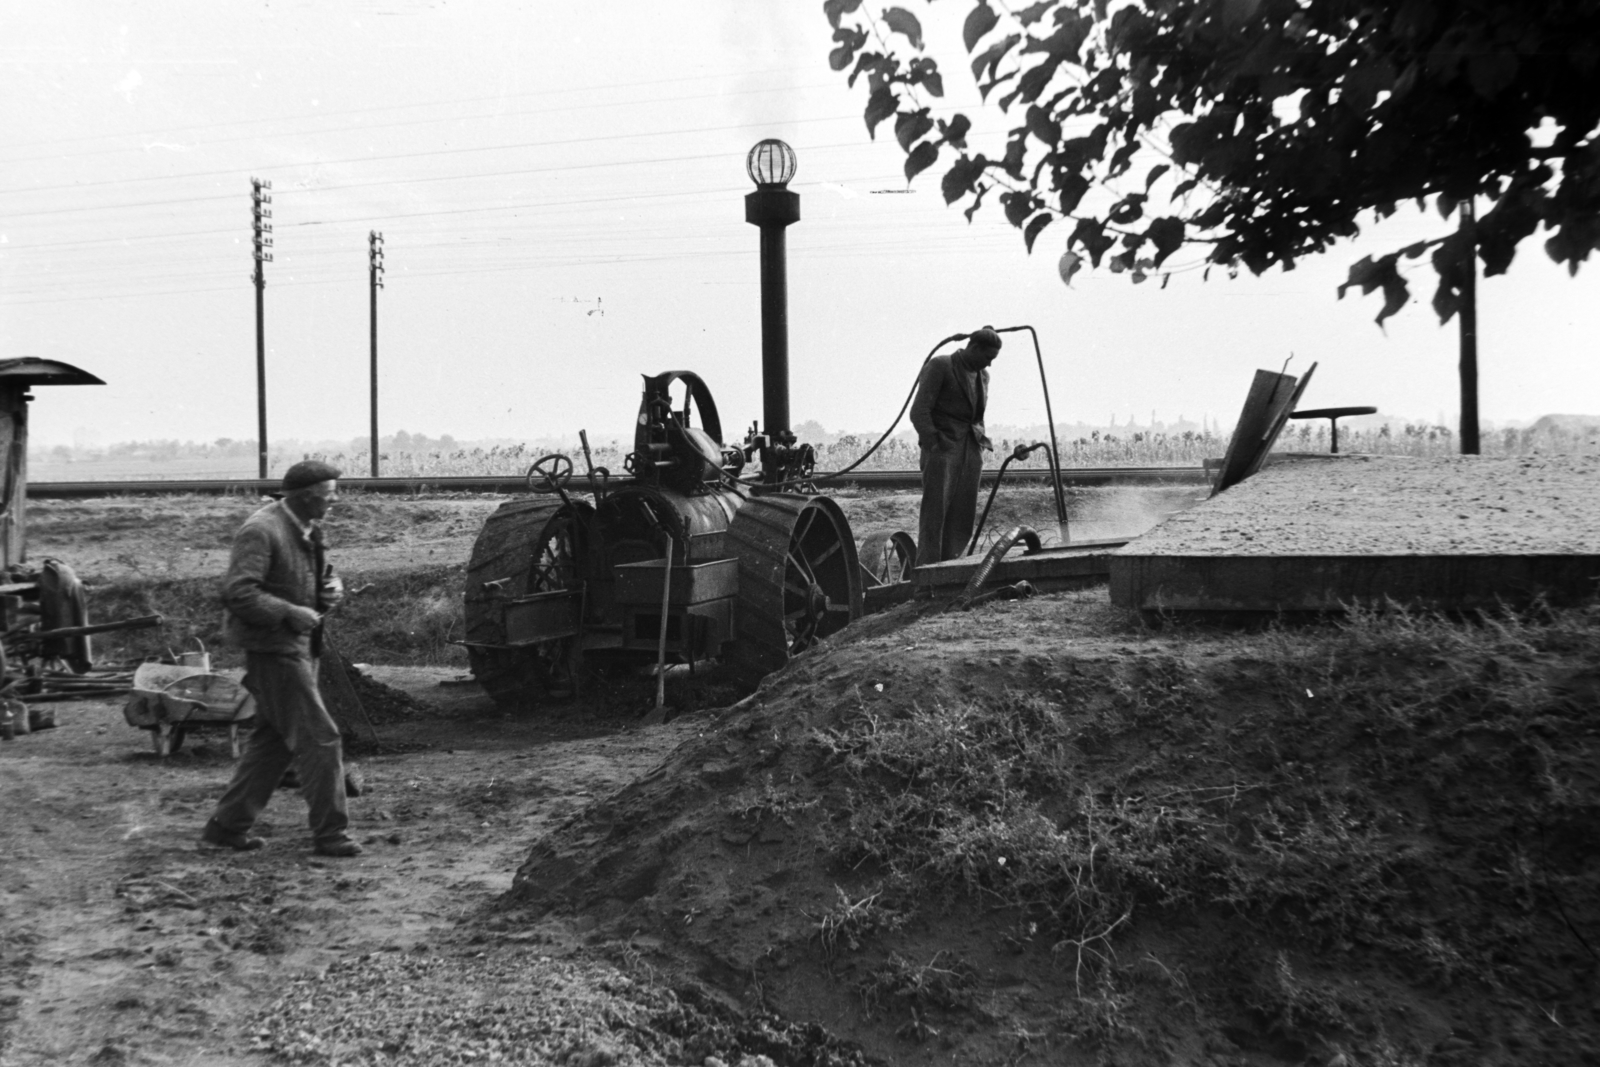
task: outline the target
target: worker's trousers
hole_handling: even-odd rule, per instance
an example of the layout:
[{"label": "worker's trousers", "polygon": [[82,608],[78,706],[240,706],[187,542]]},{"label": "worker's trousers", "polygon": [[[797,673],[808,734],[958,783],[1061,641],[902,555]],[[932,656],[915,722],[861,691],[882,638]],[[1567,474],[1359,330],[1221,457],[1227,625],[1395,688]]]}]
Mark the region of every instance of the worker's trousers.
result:
[{"label": "worker's trousers", "polygon": [[924,565],[958,557],[964,553],[973,531],[982,465],[982,446],[969,430],[965,430],[948,450],[921,448],[922,495],[919,522],[917,564]]},{"label": "worker's trousers", "polygon": [[305,654],[283,654],[248,651],[244,686],[256,697],[255,723],[232,780],[211,818],[226,833],[248,832],[272,797],[286,770],[293,764],[301,783],[300,792],[308,804],[310,829],[317,844],[343,840],[348,824],[340,731],[318,694],[316,660]]}]

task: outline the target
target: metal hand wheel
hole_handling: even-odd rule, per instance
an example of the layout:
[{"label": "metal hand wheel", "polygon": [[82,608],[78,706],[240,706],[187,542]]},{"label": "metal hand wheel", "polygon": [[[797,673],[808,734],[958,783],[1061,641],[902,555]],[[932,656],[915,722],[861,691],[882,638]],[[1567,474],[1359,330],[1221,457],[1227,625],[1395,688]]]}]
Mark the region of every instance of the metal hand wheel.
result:
[{"label": "metal hand wheel", "polygon": [[538,459],[530,468],[526,475],[527,487],[533,493],[560,493],[570,480],[574,471],[573,462],[564,454],[549,454]]}]

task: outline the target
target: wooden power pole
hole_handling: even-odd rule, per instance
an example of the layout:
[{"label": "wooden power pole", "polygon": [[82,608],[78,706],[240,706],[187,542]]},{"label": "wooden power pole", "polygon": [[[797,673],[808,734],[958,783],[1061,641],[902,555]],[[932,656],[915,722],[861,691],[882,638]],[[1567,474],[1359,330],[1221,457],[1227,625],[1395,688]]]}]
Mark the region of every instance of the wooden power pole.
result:
[{"label": "wooden power pole", "polygon": [[383,258],[383,235],[376,231],[369,231],[370,352],[371,384],[370,409],[370,461],[371,475],[374,479],[380,476],[378,398],[378,312],[377,291],[384,286],[380,276],[384,273]]},{"label": "wooden power pole", "polygon": [[254,268],[252,279],[255,289],[256,353],[258,416],[258,478],[264,481],[268,478],[268,453],[264,329],[264,264],[274,259],[270,249],[273,243],[271,222],[270,195],[271,183],[252,177],[253,250]]}]

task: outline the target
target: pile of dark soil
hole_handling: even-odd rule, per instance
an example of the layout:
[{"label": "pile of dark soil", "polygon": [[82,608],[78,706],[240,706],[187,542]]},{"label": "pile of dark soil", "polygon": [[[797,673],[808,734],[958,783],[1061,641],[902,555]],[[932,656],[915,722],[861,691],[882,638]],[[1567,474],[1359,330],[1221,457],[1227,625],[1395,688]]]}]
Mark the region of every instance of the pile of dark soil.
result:
[{"label": "pile of dark soil", "polygon": [[650,967],[798,1022],[814,1022],[890,1062],[1212,1063],[1425,1064],[1594,1061],[1600,1054],[1600,739],[1600,609],[1458,621],[1397,613],[1253,633],[1148,626],[1091,591],[942,615],[900,610],[867,621],[771,678],[634,784],[580,812],[535,843],[505,904],[515,924],[565,916],[637,953]]}]

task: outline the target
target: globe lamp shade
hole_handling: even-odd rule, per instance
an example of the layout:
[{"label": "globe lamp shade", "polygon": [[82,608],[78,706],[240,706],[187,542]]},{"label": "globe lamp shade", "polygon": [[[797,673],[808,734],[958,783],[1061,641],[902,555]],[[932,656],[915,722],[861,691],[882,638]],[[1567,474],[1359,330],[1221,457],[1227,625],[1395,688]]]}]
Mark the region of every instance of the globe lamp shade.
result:
[{"label": "globe lamp shade", "polygon": [[758,188],[784,188],[793,178],[797,169],[797,158],[792,148],[783,141],[775,139],[766,139],[756,144],[747,155],[747,173]]}]

